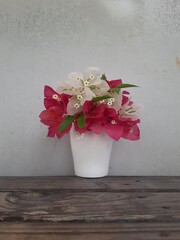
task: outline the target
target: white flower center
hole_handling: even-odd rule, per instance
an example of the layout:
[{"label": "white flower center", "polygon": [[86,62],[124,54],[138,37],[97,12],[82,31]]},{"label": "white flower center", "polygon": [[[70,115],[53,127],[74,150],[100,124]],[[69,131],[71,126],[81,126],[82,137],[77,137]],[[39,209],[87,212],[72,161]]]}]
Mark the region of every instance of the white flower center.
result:
[{"label": "white flower center", "polygon": [[77,95],[77,99],[80,100],[84,99],[83,98],[83,96],[81,95]]},{"label": "white flower center", "polygon": [[133,131],[132,127],[131,129],[130,127],[130,133],[134,132]]},{"label": "white flower center", "polygon": [[56,100],[61,101],[61,99],[57,94],[53,94],[52,98]]},{"label": "white flower center", "polygon": [[78,103],[75,103],[74,106],[77,110],[80,106]]},{"label": "white flower center", "polygon": [[85,87],[89,86],[89,80],[88,82],[87,80],[83,82],[84,86],[87,86]]},{"label": "white flower center", "polygon": [[108,106],[112,106],[113,105],[112,101],[108,101],[107,105],[108,103]]},{"label": "white flower center", "polygon": [[105,101],[106,100],[101,100],[100,103],[104,103]]},{"label": "white flower center", "polygon": [[111,124],[115,125],[113,124],[117,124],[118,123],[114,120],[112,120],[111,123]]},{"label": "white flower center", "polygon": [[81,80],[81,79],[78,75],[77,80]]},{"label": "white flower center", "polygon": [[114,98],[110,98],[109,100],[110,102],[114,102],[116,100]]},{"label": "white flower center", "polygon": [[92,73],[90,76],[90,79],[94,79],[94,75]]}]

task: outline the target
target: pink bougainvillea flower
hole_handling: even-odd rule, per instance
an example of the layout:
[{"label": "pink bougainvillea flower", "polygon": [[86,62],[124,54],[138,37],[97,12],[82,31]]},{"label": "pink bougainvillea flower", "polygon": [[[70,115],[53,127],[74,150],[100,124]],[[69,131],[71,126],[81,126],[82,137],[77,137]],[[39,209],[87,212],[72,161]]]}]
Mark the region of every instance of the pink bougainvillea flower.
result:
[{"label": "pink bougainvillea flower", "polygon": [[106,81],[108,84],[110,88],[114,88],[122,84],[122,80],[120,79],[116,79],[118,80],[106,80]]},{"label": "pink bougainvillea flower", "polygon": [[59,133],[59,128],[61,123],[64,119],[64,117],[62,117],[62,113],[59,107],[55,106],[53,106],[41,112],[40,116],[39,114],[40,120],[41,122],[46,125],[49,126],[48,136],[50,137],[54,137],[55,135],[59,138],[70,131],[71,126],[70,126],[67,128],[61,133]]},{"label": "pink bougainvillea flower", "polygon": [[101,104],[99,105],[95,104],[91,101],[86,101],[83,106],[83,112],[86,114],[87,118],[97,118],[101,117],[104,112],[104,111],[107,107],[107,104]]},{"label": "pink bougainvillea flower", "polygon": [[107,107],[107,104],[103,104],[99,105],[95,104],[91,101],[86,101],[83,106],[83,113],[85,116],[85,127],[83,128],[79,128],[77,123],[76,121],[74,122],[75,126],[75,130],[79,132],[80,133],[82,133],[86,131],[91,131],[97,134],[99,134],[100,133],[102,129],[101,130],[102,123],[102,119],[104,112],[104,111]]},{"label": "pink bougainvillea flower", "polygon": [[72,96],[62,93],[64,94],[60,94],[55,91],[50,87],[49,86],[45,86],[44,89],[44,97],[45,95],[44,101],[44,105],[46,109],[47,109],[51,108],[49,107],[58,106],[63,112],[64,113],[68,112],[66,110],[69,99]]},{"label": "pink bougainvillea flower", "polygon": [[111,123],[107,124],[103,126],[103,130],[105,131],[107,135],[117,141],[123,136],[123,128],[120,124],[116,123],[114,124]]},{"label": "pink bougainvillea flower", "polygon": [[130,127],[126,126],[124,127],[123,130],[123,138],[133,141],[139,140],[140,138],[140,130],[138,126],[139,125],[135,125]]},{"label": "pink bougainvillea flower", "polygon": [[107,108],[107,104],[99,104],[101,105],[94,104],[90,101],[86,101],[83,107],[83,112],[85,113],[86,117],[86,121],[87,129],[88,129],[93,132],[97,134],[99,134],[101,132],[102,128],[102,121],[104,114],[105,109]]},{"label": "pink bougainvillea flower", "polygon": [[104,111],[104,116],[102,128],[106,134],[107,134],[112,138],[117,141],[118,140],[123,136],[123,128],[120,122],[117,114],[114,108],[109,108]]},{"label": "pink bougainvillea flower", "polygon": [[127,95],[131,94],[127,91],[125,90],[124,90],[123,89],[122,94]]},{"label": "pink bougainvillea flower", "polygon": [[129,92],[125,91],[122,91],[122,105],[127,104],[131,101],[130,100]]},{"label": "pink bougainvillea flower", "polygon": [[119,123],[119,119],[116,110],[112,108],[108,108],[107,104],[100,104],[102,105],[93,104],[92,102],[88,101],[84,103],[84,112],[86,115],[86,119],[87,129],[97,134],[99,134],[102,130],[108,134],[109,136],[115,140],[119,140],[122,137],[123,133],[123,128]]},{"label": "pink bougainvillea flower", "polygon": [[134,121],[131,120],[133,119],[121,119],[121,122],[123,126],[123,138],[130,140],[135,141],[140,139],[140,131],[138,126],[136,125],[141,122],[140,121],[139,119],[138,119]]}]

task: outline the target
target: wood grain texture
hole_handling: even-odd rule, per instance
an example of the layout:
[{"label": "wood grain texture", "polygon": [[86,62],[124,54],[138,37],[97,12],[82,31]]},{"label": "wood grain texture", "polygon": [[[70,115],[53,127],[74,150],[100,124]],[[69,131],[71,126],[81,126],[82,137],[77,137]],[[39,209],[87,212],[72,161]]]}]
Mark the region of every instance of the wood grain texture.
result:
[{"label": "wood grain texture", "polygon": [[88,191],[106,191],[110,192],[112,191],[129,192],[127,191],[135,192],[133,191],[154,192],[180,192],[180,177],[110,177],[95,179],[82,178],[71,176],[65,177],[0,177],[0,191],[4,191],[33,190],[38,189],[48,190],[75,191],[81,192]]},{"label": "wood grain texture", "polygon": [[84,239],[125,240],[129,239],[134,240],[144,240],[163,239],[180,240],[180,177],[111,177],[96,179],[85,179],[73,177],[2,177],[0,179],[0,240],[20,240],[31,239],[44,240],[49,239],[53,240],[58,239],[76,239],[80,240]]},{"label": "wood grain texture", "polygon": [[100,240],[130,240],[128,239],[137,240],[154,240],[158,239],[165,240],[163,239],[179,240],[180,232],[180,223],[117,223],[60,223],[24,223],[20,224],[16,223],[2,223],[0,226],[0,240],[12,240],[16,239],[21,240],[27,239],[50,240],[62,239],[63,240],[78,240],[76,239],[85,240],[95,239]]}]

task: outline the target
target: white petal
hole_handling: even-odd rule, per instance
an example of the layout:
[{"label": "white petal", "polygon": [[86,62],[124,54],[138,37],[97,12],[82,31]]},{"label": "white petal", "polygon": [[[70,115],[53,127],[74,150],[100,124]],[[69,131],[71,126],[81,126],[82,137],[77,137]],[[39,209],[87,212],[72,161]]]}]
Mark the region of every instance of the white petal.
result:
[{"label": "white petal", "polygon": [[96,96],[89,88],[90,87],[84,87],[83,100],[82,98],[81,104],[83,105],[85,101],[89,101],[93,99],[92,98]]},{"label": "white petal", "polygon": [[143,112],[144,108],[145,107],[141,104],[133,103],[132,106],[134,107],[137,114],[138,115],[139,115]]},{"label": "white petal", "polygon": [[[142,104],[138,104],[134,103],[132,105],[128,105],[128,103],[124,105],[123,105],[119,112],[119,115],[123,118],[132,118],[133,120],[137,120],[139,118],[139,114],[143,111],[144,107]],[[131,108],[132,106],[132,110]]]},{"label": "white petal", "polygon": [[99,87],[92,90],[95,94],[97,96],[101,96],[107,94],[107,92],[109,89],[109,85],[107,84],[108,83],[103,80],[101,80],[101,84],[96,87]]},{"label": "white petal", "polygon": [[79,90],[78,89],[71,86],[65,83],[63,83],[59,85],[57,89],[57,92],[61,94],[61,93],[65,93],[71,95],[78,95],[79,94]]},{"label": "white petal", "polygon": [[103,80],[101,80],[100,88],[104,91],[108,91],[110,88],[107,82]]},{"label": "white petal", "polygon": [[63,89],[64,84],[60,83],[57,88],[56,91],[60,94],[62,94],[64,92]]},{"label": "white petal", "polygon": [[85,71],[85,72],[89,72],[95,75],[97,75],[101,74],[101,71],[99,67],[88,67]]},{"label": "white petal", "polygon": [[72,72],[68,74],[68,80],[64,82],[66,83],[66,84],[75,88],[79,88],[82,87],[82,81],[80,80],[83,80],[83,74],[81,73],[76,72]]},{"label": "white petal", "polygon": [[99,78],[95,77],[94,79],[90,79],[89,81],[90,85],[92,85],[96,86],[101,84],[102,80]]},{"label": "white petal", "polygon": [[75,98],[71,98],[68,103],[67,106],[67,114],[73,116],[78,113],[82,111],[82,106],[78,107],[80,108],[75,108],[74,106],[77,102],[77,100]]},{"label": "white petal", "polygon": [[132,106],[134,108],[135,112],[131,114],[133,120],[139,119],[139,115],[143,112],[144,108],[145,107],[141,104],[133,103]]},{"label": "white petal", "polygon": [[120,91],[120,94],[114,93],[110,95],[115,99],[115,100],[112,107],[117,111],[119,111],[121,107],[122,103],[122,95]]},{"label": "white petal", "polygon": [[83,75],[85,80],[89,79],[91,74],[92,75],[96,78],[95,79],[99,78],[97,79],[101,78],[102,75],[101,70],[97,67],[90,67],[85,70]]}]

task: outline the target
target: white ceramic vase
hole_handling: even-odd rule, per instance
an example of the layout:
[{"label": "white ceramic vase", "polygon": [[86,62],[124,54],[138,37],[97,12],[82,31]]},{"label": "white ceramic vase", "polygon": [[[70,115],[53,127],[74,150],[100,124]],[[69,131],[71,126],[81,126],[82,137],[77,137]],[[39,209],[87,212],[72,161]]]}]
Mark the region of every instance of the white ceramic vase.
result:
[{"label": "white ceramic vase", "polygon": [[94,178],[103,177],[107,175],[108,174],[110,157],[111,153],[113,140],[104,133],[103,132],[98,135],[91,132],[87,132],[83,134],[80,134],[74,130],[73,126],[70,132],[70,139],[72,152],[74,163],[74,167],[75,173],[77,176],[89,178]]}]

